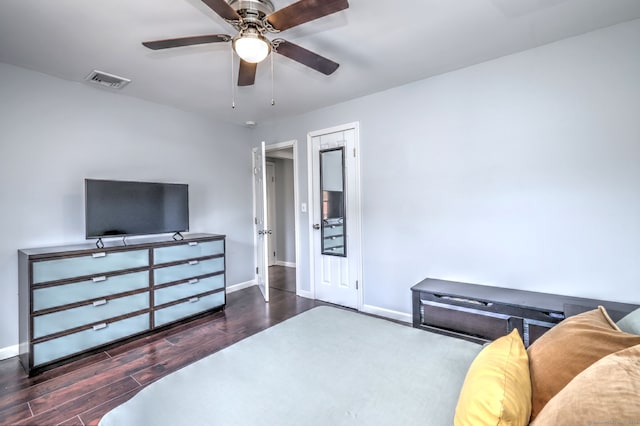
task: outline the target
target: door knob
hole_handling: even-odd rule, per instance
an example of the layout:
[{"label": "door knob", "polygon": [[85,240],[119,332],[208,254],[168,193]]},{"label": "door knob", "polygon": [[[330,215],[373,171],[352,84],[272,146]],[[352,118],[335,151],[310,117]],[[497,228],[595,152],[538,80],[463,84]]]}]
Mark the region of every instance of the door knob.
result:
[{"label": "door knob", "polygon": [[314,224],[313,227],[313,229],[318,230],[320,229],[320,225],[318,224]]}]

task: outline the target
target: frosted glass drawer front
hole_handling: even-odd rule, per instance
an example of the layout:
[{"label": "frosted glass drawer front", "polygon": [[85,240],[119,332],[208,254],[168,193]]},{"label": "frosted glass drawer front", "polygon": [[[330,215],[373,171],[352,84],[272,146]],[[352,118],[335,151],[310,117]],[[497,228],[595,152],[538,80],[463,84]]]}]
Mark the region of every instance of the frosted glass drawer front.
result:
[{"label": "frosted glass drawer front", "polygon": [[33,339],[38,338],[91,323],[105,320],[132,312],[149,308],[149,293],[146,292],[138,294],[110,300],[102,300],[82,306],[70,309],[33,317]]},{"label": "frosted glass drawer front", "polygon": [[52,287],[38,288],[34,289],[32,298],[34,311],[42,310],[64,305],[107,296],[123,292],[144,288],[149,286],[149,273],[146,271],[137,272],[110,277],[104,276],[99,276],[89,280]]},{"label": "frosted glass drawer front", "polygon": [[154,262],[158,264],[190,259],[215,255],[224,253],[224,240],[216,240],[218,241],[194,242],[172,246],[156,248],[154,250]]},{"label": "frosted glass drawer front", "polygon": [[325,238],[324,246],[325,250],[326,251],[331,251],[337,249],[341,249],[344,245],[344,237],[342,236],[335,236],[337,237],[333,237]]},{"label": "frosted glass drawer front", "polygon": [[333,226],[329,226],[324,228],[324,237],[340,236],[344,233],[342,225],[335,225]]},{"label": "frosted glass drawer front", "polygon": [[155,285],[182,280],[193,277],[218,272],[224,270],[224,257],[199,261],[192,261],[190,262],[168,267],[158,268],[154,270],[154,281]]},{"label": "frosted glass drawer front", "polygon": [[34,365],[39,365],[98,346],[141,332],[145,331],[149,329],[149,314],[145,313],[134,317],[111,323],[106,323],[103,328],[85,330],[55,339],[33,345],[33,353]]},{"label": "frosted glass drawer front", "polygon": [[147,266],[149,261],[148,250],[133,250],[135,251],[115,252],[111,253],[107,252],[95,253],[93,255],[34,262],[33,265],[33,284],[51,281],[61,280],[78,276],[95,275],[102,274],[108,272]]},{"label": "frosted glass drawer front", "polygon": [[187,283],[180,284],[155,290],[154,293],[154,302],[155,306],[160,305],[206,292],[223,288],[224,286],[224,274],[214,276],[198,280],[194,279]]},{"label": "frosted glass drawer front", "polygon": [[155,311],[155,326],[159,326],[211,309],[221,306],[225,303],[225,292],[220,292],[211,295],[198,298],[192,300]]}]

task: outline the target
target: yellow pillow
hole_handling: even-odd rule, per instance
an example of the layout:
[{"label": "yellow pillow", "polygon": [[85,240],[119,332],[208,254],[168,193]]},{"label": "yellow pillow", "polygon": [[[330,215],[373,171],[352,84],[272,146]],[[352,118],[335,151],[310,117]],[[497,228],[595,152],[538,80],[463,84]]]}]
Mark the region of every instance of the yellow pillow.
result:
[{"label": "yellow pillow", "polygon": [[496,340],[484,348],[477,356],[468,370],[457,404],[454,422],[455,426],[480,426],[484,425],[501,426],[511,426],[528,425],[531,407],[531,387],[528,354],[516,328],[511,333]]}]

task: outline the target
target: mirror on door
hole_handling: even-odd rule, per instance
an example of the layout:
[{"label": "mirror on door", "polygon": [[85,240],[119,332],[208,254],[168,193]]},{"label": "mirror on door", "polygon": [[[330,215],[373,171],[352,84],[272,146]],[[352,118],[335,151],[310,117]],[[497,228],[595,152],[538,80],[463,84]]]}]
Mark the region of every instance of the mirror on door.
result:
[{"label": "mirror on door", "polygon": [[346,234],[344,173],[345,169],[344,164],[344,147],[339,147],[320,151],[320,164],[321,218],[322,227],[321,248],[323,255],[330,255],[346,257]]}]

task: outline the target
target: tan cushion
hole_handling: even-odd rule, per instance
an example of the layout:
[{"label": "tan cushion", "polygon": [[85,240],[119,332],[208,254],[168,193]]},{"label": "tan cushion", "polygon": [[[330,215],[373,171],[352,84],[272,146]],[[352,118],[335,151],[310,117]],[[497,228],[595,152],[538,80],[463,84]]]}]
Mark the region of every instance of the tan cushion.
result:
[{"label": "tan cushion", "polygon": [[457,404],[454,421],[455,426],[482,426],[486,425],[523,426],[527,425],[529,420],[531,399],[531,392],[527,352],[517,330],[515,328],[509,335],[501,337],[488,345],[478,354],[469,368]]},{"label": "tan cushion", "polygon": [[554,426],[561,425],[565,426],[600,425],[627,425],[640,424],[640,344],[609,355],[596,362],[578,375],[564,388],[545,405],[532,424],[532,426]]},{"label": "tan cushion", "polygon": [[533,343],[528,350],[532,389],[532,407],[531,420],[535,418],[549,400],[567,385],[575,376],[600,359],[609,354],[640,344],[640,337],[619,331],[602,306],[597,309],[566,319],[547,332]]}]

